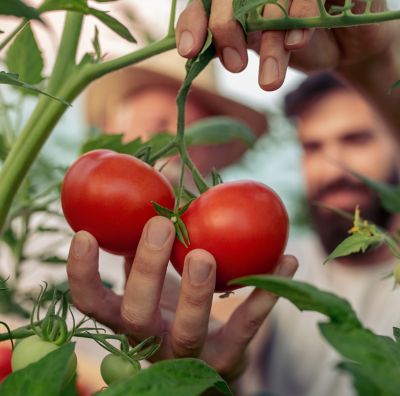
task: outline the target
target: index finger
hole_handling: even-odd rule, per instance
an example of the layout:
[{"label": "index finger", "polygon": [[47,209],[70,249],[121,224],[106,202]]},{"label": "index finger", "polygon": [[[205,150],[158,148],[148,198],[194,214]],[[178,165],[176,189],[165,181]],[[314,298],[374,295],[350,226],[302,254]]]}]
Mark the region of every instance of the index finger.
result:
[{"label": "index finger", "polygon": [[186,58],[192,58],[198,54],[203,46],[207,35],[208,19],[201,0],[193,0],[179,16],[176,28],[176,36],[177,48],[180,55]]},{"label": "index finger", "polygon": [[116,294],[110,289],[104,286],[101,280],[99,272],[99,248],[96,240],[90,233],[83,231],[79,231],[75,236],[72,241],[67,262],[67,272],[69,285],[72,299],[75,306],[83,313],[116,331],[122,329],[123,325],[120,315],[121,297]]}]

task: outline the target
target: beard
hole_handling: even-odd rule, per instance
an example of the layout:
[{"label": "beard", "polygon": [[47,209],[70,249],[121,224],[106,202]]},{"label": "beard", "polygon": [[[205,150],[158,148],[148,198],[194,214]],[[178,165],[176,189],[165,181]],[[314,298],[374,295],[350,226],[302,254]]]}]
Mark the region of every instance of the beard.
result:
[{"label": "beard", "polygon": [[[349,236],[349,231],[353,225],[353,220],[344,217],[333,211],[323,207],[311,204],[314,201],[323,201],[324,196],[331,193],[346,191],[352,191],[362,193],[365,198],[364,202],[359,204],[360,214],[363,219],[384,229],[388,229],[394,214],[387,211],[382,205],[378,195],[362,183],[356,180],[343,177],[325,186],[316,192],[310,199],[309,208],[313,227],[317,233],[325,253],[330,254],[345,238]],[[389,185],[396,186],[400,184],[398,169],[396,167],[386,179],[385,183]],[[351,255],[352,260],[356,261],[360,258],[364,258],[367,253],[357,253]],[[355,207],[340,208],[353,216]]]}]

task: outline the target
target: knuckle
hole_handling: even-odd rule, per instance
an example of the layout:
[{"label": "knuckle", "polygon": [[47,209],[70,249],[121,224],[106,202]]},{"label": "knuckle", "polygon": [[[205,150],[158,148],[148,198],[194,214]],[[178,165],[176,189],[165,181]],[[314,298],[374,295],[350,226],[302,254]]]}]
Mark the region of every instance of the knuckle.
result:
[{"label": "knuckle", "polygon": [[219,359],[212,363],[212,365],[217,372],[224,378],[226,378],[230,374],[232,367],[233,363],[230,358],[226,357],[225,358]]},{"label": "knuckle", "polygon": [[172,342],[175,355],[180,356],[192,356],[197,355],[200,348],[201,342],[199,335],[182,332],[175,332]]},{"label": "knuckle", "polygon": [[72,292],[71,295],[72,301],[75,307],[82,313],[88,316],[93,317],[95,313],[95,304],[91,301],[85,300],[87,301],[82,301],[81,299],[76,297]]},{"label": "knuckle", "polygon": [[154,258],[150,259],[146,259],[146,258],[142,256],[138,256],[137,258],[136,256],[132,265],[132,268],[143,276],[147,277],[148,278],[152,278],[158,275],[159,273],[159,268],[156,268],[158,267],[154,265]]},{"label": "knuckle", "polygon": [[259,328],[260,328],[264,321],[264,317],[260,317],[258,318],[253,318],[245,320],[243,324],[242,335],[242,341],[246,342],[252,338],[257,332]]},{"label": "knuckle", "polygon": [[194,308],[203,308],[206,304],[208,300],[208,292],[207,294],[203,292],[200,294],[193,294],[189,293],[184,295],[184,303]]},{"label": "knuckle", "polygon": [[148,327],[149,322],[144,315],[140,313],[136,310],[126,306],[125,304],[122,304],[121,309],[121,316],[122,320],[127,326],[132,334],[140,334],[144,332]]},{"label": "knuckle", "polygon": [[232,31],[234,31],[237,27],[237,23],[233,20],[224,20],[210,19],[209,26],[210,29],[212,33],[217,39],[221,39],[228,38],[231,36]]}]

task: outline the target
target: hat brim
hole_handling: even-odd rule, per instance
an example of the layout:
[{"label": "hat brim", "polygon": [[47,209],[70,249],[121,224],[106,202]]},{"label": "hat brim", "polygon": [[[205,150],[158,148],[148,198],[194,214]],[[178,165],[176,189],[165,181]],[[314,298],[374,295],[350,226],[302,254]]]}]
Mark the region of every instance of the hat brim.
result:
[{"label": "hat brim", "polygon": [[[122,99],[137,90],[140,90],[148,86],[168,86],[178,91],[181,83],[176,79],[161,74],[138,66],[130,67],[111,73],[92,83],[87,91],[85,103],[87,121],[91,124],[103,129],[107,119]],[[214,91],[197,86],[195,81],[193,84],[189,95],[193,98],[212,114],[232,117],[246,123],[256,135],[257,137],[267,131],[268,125],[266,115],[247,106],[219,94]]]}]

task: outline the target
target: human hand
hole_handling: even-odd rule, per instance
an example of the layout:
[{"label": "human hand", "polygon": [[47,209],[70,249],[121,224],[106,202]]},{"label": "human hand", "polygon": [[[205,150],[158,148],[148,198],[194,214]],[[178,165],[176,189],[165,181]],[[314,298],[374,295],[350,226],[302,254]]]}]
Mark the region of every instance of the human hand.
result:
[{"label": "human hand", "polygon": [[[250,33],[246,42],[241,26],[233,17],[232,0],[212,0],[210,19],[208,20],[201,0],[193,0],[179,17],[176,30],[178,50],[183,57],[190,58],[198,54],[206,39],[207,27],[211,30],[219,59],[230,72],[241,72],[247,65],[247,48],[251,48],[260,53],[259,84],[264,90],[274,90],[280,87],[283,83],[288,65],[306,72],[326,69],[339,70],[348,66],[360,65],[360,68],[365,67],[363,63],[374,58],[386,50],[398,35],[399,21],[348,28],[326,29],[298,29],[287,31],[267,31]],[[292,17],[311,17],[320,15],[316,0],[278,0],[283,7],[289,4],[288,14]],[[278,5],[268,4],[264,6],[263,17],[281,18],[283,14]],[[386,9],[386,0],[372,0],[371,7],[372,12],[382,11]],[[364,11],[367,3],[363,0],[353,0],[354,5],[352,11],[356,14]],[[333,5],[344,5],[344,0],[327,0],[324,7],[328,10]]]},{"label": "human hand", "polygon": [[[72,242],[67,266],[67,270],[72,299],[75,305],[80,311],[117,332],[127,334],[131,341],[135,343],[153,335],[161,335],[163,339],[160,350],[151,360],[157,360],[184,357],[199,357],[212,366],[229,380],[238,376],[245,367],[247,347],[278,298],[262,290],[254,290],[245,301],[239,305],[225,324],[218,325],[210,319],[210,314],[215,283],[215,274],[216,264],[212,255],[204,250],[194,250],[187,255],[180,285],[175,279],[165,276],[171,250],[175,237],[175,230],[172,222],[162,217],[154,217],[145,226],[133,263],[127,260],[126,265],[128,276],[123,297],[119,296],[102,284],[98,270],[98,244],[92,235],[83,231],[77,233]],[[284,256],[276,271],[278,276],[292,277],[297,268],[297,260],[291,256]]]}]

